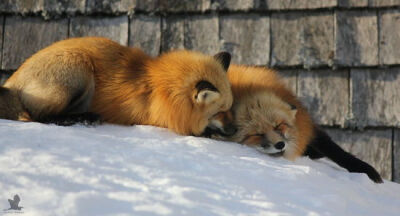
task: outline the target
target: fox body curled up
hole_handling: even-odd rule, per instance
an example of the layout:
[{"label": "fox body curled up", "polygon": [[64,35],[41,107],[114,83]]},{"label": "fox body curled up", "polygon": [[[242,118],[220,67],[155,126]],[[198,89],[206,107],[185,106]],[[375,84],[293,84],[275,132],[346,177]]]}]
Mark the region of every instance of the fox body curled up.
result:
[{"label": "fox body curled up", "polygon": [[[4,86],[0,88],[0,118],[16,120],[46,122],[54,118],[85,113],[89,112],[98,114],[102,120],[107,122],[126,125],[139,124],[151,125],[168,128],[175,132],[185,135],[201,135],[212,121],[213,117],[230,109],[233,100],[230,86],[226,73],[230,60],[230,55],[226,53],[220,53],[213,57],[190,51],[175,51],[167,53],[155,58],[150,57],[138,49],[126,47],[105,38],[92,37],[70,39],[58,42],[38,52],[24,62],[20,68],[7,80]],[[220,126],[222,131],[227,128]]]},{"label": "fox body curled up", "polygon": [[216,135],[212,135],[214,138],[239,142],[256,148],[262,152],[272,155],[278,156],[282,156],[290,160],[293,160],[303,155],[308,156],[313,159],[317,159],[323,157],[327,157],[339,165],[351,172],[366,173],[371,180],[378,183],[383,182],[381,177],[377,171],[370,165],[345,151],[337,144],[320,128],[314,123],[310,115],[305,108],[292,92],[287,88],[277,73],[273,70],[265,68],[236,65],[231,65],[228,72],[228,77],[231,83],[235,101],[232,107],[235,121],[238,131],[233,136],[227,137]]}]

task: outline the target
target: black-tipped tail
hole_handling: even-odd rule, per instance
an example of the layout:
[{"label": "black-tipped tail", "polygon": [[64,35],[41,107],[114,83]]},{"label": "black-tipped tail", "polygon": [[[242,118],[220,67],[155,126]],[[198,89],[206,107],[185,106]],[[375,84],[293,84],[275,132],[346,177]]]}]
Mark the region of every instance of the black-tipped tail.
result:
[{"label": "black-tipped tail", "polygon": [[328,134],[320,129],[316,128],[315,131],[315,137],[308,147],[304,155],[308,156],[312,159],[317,159],[325,156],[350,172],[361,173],[366,173],[370,179],[376,183],[383,183],[382,179],[378,172],[369,164],[357,158],[351,154],[345,151],[337,144],[330,138]]}]

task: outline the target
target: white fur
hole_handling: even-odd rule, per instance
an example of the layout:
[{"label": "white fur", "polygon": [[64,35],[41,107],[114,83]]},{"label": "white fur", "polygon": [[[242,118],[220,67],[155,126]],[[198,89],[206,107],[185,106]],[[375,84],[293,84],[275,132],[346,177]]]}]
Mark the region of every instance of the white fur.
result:
[{"label": "white fur", "polygon": [[223,131],[223,123],[220,121],[216,119],[212,119],[210,123],[210,126],[216,128],[217,128]]},{"label": "white fur", "polygon": [[285,151],[286,149],[286,144],[285,147],[282,149],[277,149],[272,145],[266,148],[264,148],[260,146],[256,146],[256,149],[261,152],[264,153],[269,154],[273,154]]},{"label": "white fur", "polygon": [[207,105],[219,99],[220,97],[220,93],[215,91],[209,90],[203,90],[198,93],[196,101],[198,102],[196,103],[203,103]]}]

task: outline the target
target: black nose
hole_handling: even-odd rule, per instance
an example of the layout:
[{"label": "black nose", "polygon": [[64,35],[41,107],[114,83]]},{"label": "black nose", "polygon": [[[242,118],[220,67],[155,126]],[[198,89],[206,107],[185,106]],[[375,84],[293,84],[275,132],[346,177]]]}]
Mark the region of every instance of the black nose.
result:
[{"label": "black nose", "polygon": [[275,148],[281,150],[285,147],[285,143],[281,141],[277,143],[274,145]]},{"label": "black nose", "polygon": [[233,124],[228,124],[230,125],[227,125],[224,129],[226,135],[230,136],[234,135],[237,131],[236,125],[235,127]]}]

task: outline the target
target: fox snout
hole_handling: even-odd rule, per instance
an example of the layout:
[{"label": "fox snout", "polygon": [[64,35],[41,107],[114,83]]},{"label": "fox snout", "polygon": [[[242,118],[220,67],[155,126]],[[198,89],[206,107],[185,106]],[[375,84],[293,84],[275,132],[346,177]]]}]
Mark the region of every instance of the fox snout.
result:
[{"label": "fox snout", "polygon": [[287,144],[283,141],[277,141],[276,143],[272,143],[272,142],[264,138],[261,142],[258,147],[256,147],[258,150],[264,153],[274,156],[281,156],[285,151],[287,147]]},{"label": "fox snout", "polygon": [[277,149],[282,150],[285,148],[285,143],[282,141],[277,143],[273,146]]},{"label": "fox snout", "polygon": [[228,111],[226,112],[221,112],[212,117],[209,124],[206,128],[202,136],[209,137],[213,135],[220,135],[225,137],[229,137],[234,135],[237,131],[237,127],[233,124],[233,117],[232,112]]},{"label": "fox snout", "polygon": [[282,150],[282,151],[284,150],[286,145],[285,142],[281,141],[278,142],[273,145],[271,145],[267,142],[262,142],[261,147],[265,148],[269,148],[273,146],[273,148],[275,148],[277,150]]}]

